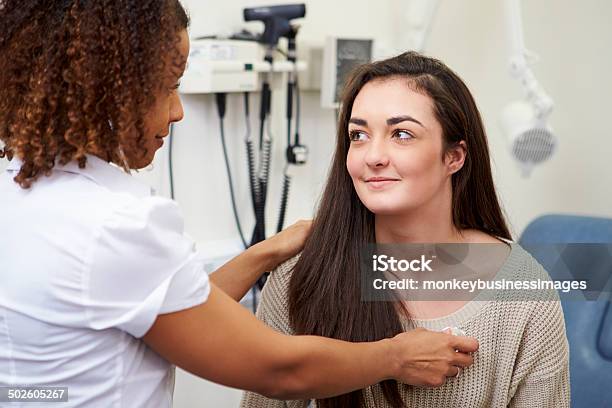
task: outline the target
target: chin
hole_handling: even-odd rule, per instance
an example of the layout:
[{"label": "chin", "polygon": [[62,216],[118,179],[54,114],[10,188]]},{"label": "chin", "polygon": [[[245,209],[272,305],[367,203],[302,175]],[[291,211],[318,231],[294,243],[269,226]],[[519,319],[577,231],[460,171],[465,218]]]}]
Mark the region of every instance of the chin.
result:
[{"label": "chin", "polygon": [[370,211],[376,215],[396,215],[405,212],[410,209],[405,205],[398,205],[394,204],[393,200],[389,200],[385,201],[381,200],[373,200],[363,201],[362,202]]},{"label": "chin", "polygon": [[135,159],[133,161],[131,160],[129,164],[131,169],[137,170],[142,169],[148,166],[152,163],[153,159],[153,157],[149,157],[149,155],[145,156],[147,157]]}]

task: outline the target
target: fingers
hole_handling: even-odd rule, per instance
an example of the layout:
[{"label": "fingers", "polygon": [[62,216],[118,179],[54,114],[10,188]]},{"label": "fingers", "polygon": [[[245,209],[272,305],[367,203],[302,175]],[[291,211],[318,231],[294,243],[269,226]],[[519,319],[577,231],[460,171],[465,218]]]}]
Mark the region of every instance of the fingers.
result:
[{"label": "fingers", "polygon": [[469,337],[459,336],[452,336],[451,345],[453,347],[460,352],[467,353],[475,352],[479,349],[479,344],[477,340],[473,338]]},{"label": "fingers", "polygon": [[453,366],[464,367],[464,368],[472,365],[474,361],[473,357],[470,355],[459,352],[457,352],[458,353],[455,353],[450,362]]},{"label": "fingers", "polygon": [[446,373],[446,377],[456,377],[461,373],[461,369],[458,367],[454,366],[450,366],[447,371]]}]

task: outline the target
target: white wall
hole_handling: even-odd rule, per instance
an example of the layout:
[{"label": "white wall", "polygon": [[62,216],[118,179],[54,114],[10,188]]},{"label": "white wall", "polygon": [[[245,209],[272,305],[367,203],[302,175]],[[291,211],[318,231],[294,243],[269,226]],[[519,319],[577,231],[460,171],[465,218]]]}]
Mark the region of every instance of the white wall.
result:
[{"label": "white wall", "polygon": [[535,170],[529,179],[521,178],[508,152],[497,122],[501,110],[508,102],[521,95],[517,86],[507,73],[505,62],[504,28],[501,1],[473,0],[454,1],[443,0],[432,31],[429,53],[442,59],[459,73],[473,92],[485,120],[493,158],[497,186],[514,231],[518,235],[533,218],[542,213],[559,212],[589,214],[607,216],[612,215],[612,172],[609,167],[612,144],[611,133],[606,123],[610,108],[609,95],[612,90],[612,54],[610,50],[612,3],[602,0],[590,0],[579,3],[563,0],[523,1],[523,17],[526,46],[540,55],[540,62],[533,67],[536,76],[555,102],[551,123],[559,139],[559,149],[551,160]]}]

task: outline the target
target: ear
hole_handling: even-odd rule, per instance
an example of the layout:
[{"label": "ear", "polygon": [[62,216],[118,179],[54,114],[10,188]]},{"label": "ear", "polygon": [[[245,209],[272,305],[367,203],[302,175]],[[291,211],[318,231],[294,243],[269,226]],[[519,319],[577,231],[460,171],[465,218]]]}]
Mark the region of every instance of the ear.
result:
[{"label": "ear", "polygon": [[467,153],[467,146],[465,140],[462,140],[456,144],[448,150],[445,154],[445,163],[449,175],[453,174],[457,172],[463,167],[464,163]]}]

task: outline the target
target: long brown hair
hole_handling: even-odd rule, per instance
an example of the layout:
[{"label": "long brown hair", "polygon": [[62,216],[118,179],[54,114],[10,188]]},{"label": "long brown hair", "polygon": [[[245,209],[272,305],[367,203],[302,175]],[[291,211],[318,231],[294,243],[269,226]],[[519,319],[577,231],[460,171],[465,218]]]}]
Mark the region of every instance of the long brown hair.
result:
[{"label": "long brown hair", "polygon": [[95,0],[1,0],[0,6],[0,139],[5,145],[0,151],[0,158],[18,156],[24,162],[14,181],[28,189],[38,177],[50,174],[58,158],[61,165],[74,160],[84,167],[87,153],[100,152],[117,164],[127,167],[120,147],[146,157],[144,142],[144,118],[167,74],[166,56],[171,55],[175,70],[180,65],[178,52],[179,32],[189,25],[189,18],[178,0]]},{"label": "long brown hair", "polygon": [[[452,221],[459,230],[468,228],[480,230],[492,235],[507,239],[511,238],[498,201],[491,173],[489,153],[484,127],[473,97],[461,79],[441,61],[411,51],[389,59],[360,66],[352,74],[344,90],[338,124],[336,148],[327,183],[314,222],[311,235],[294,269],[289,289],[289,311],[291,325],[297,334],[314,334],[353,342],[374,341],[395,336],[404,331],[394,302],[361,302],[359,258],[361,251],[366,244],[375,242],[374,227],[374,214],[363,205],[356,193],[346,167],[346,159],[349,148],[348,125],[355,98],[365,84],[372,80],[397,77],[406,79],[415,90],[429,96],[433,100],[435,116],[443,129],[444,151],[463,140],[467,146],[467,154],[462,169],[452,175]],[[363,394],[360,390],[332,398],[317,400],[320,407],[351,408],[363,405]],[[398,383],[388,379],[380,384],[386,400],[394,407],[403,406]]]}]

